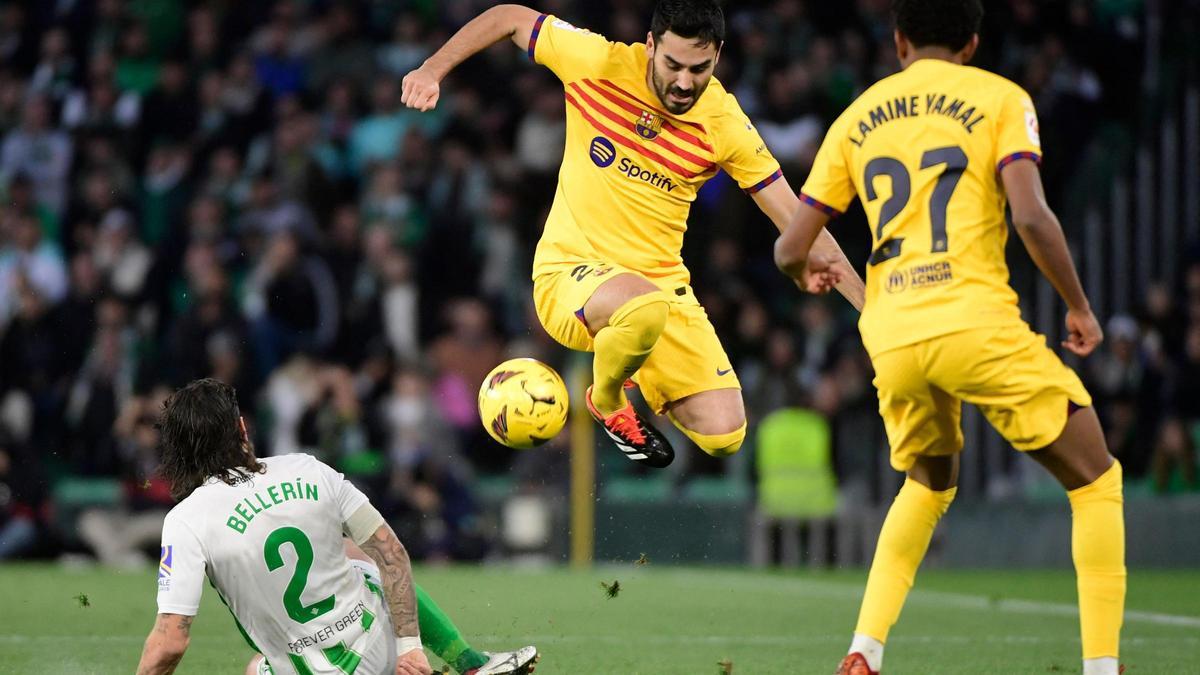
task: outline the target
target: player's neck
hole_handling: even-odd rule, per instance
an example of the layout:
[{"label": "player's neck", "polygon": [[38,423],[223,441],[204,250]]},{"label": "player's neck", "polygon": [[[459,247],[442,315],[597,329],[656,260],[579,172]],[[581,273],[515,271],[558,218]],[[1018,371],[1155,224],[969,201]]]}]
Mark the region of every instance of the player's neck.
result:
[{"label": "player's neck", "polygon": [[956,52],[944,47],[929,46],[915,49],[908,53],[902,63],[902,68],[907,68],[914,63],[921,60],[940,60],[960,65],[964,65],[964,59],[961,51]]}]

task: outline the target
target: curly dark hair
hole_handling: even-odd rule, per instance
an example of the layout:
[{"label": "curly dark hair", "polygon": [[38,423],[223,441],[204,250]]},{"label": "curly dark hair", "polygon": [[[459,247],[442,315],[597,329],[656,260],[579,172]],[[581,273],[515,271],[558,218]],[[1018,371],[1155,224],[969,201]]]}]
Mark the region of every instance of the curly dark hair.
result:
[{"label": "curly dark hair", "polygon": [[981,0],[895,0],[892,10],[897,29],[917,47],[940,46],[948,48],[956,52],[964,48],[979,31],[982,23],[984,11]]},{"label": "curly dark hair", "polygon": [[684,38],[694,38],[704,45],[713,44],[719,47],[725,41],[726,29],[723,11],[715,0],[660,0],[656,5],[651,24],[651,31],[657,43],[667,31]]},{"label": "curly dark hair", "polygon": [[160,432],[160,474],[170,486],[172,497],[181,501],[212,476],[230,485],[246,480],[252,475],[264,472],[266,468],[255,457],[253,448],[241,433],[239,408],[234,387],[216,380],[207,378],[191,382],[168,398],[155,426]]}]

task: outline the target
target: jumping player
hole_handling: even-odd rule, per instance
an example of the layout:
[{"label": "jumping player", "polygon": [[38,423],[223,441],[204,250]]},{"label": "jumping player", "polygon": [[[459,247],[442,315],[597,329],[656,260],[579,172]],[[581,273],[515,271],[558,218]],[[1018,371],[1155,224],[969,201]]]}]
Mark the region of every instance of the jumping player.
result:
[{"label": "jumping player", "polygon": [[[554,201],[535,255],[533,277],[537,314],[550,336],[571,349],[594,352],[593,384],[586,394],[589,410],[627,458],[652,467],[666,467],[675,455],[666,439],[630,404],[622,389],[631,377],[655,412],[665,415],[702,450],[714,456],[728,456],[741,448],[747,424],[738,379],[708,318],[696,298],[680,253],[689,211],[699,188],[722,169],[731,175],[781,231],[801,206],[771,153],[735,99],[713,75],[725,36],[724,14],[714,0],[660,0],[644,44],[618,44],[560,19],[519,5],[496,5],[467,24],[422,65],[404,78],[402,102],[423,112],[437,106],[441,81],[457,64],[500,40],[511,39],[535,62],[550,68],[564,85],[567,114],[567,143]],[[831,236],[822,234],[816,248],[837,262],[821,272],[802,277],[806,289],[820,292],[834,286],[857,307],[861,306],[863,286]]]}]

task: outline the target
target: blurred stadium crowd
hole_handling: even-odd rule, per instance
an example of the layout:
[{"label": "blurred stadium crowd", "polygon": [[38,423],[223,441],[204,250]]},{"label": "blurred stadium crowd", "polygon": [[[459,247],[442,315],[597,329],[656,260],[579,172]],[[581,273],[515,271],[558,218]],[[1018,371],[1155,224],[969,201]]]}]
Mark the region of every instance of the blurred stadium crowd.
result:
[{"label": "blurred stadium crowd", "polygon": [[[386,513],[420,531],[407,537],[418,557],[480,558],[487,543],[473,533],[479,476],[498,475],[565,491],[565,445],[518,457],[488,441],[475,416],[475,391],[485,372],[507,355],[533,355],[566,370],[566,354],[543,333],[530,307],[532,247],[552,196],[564,138],[563,100],[558,82],[507,44],[465,64],[446,82],[439,110],[422,116],[399,105],[399,79],[488,3],[472,0],[230,2],[226,0],[49,0],[3,3],[0,19],[0,557],[57,551],[55,487],[76,476],[120,480],[113,508],[85,513],[78,532],[104,560],[121,563],[126,538],[154,540],[170,497],[154,477],[155,413],[172,387],[204,375],[234,383],[262,455],[308,450],[363,478]],[[707,185],[695,206],[685,251],[696,287],[741,376],[752,421],[791,405],[818,410],[833,427],[835,469],[843,482],[878,468],[882,436],[852,310],[839,298],[801,298],[769,260],[774,231],[726,176]],[[1143,38],[1139,0],[1044,2],[990,2],[979,63],[1021,82],[1034,96],[1042,116],[1047,190],[1070,230],[1077,159],[1103,130],[1139,128]],[[719,76],[739,97],[798,190],[828,122],[867,85],[895,70],[886,0],[838,3],[778,0],[731,3]],[[1127,473],[1160,491],[1196,489],[1193,433],[1200,416],[1200,261],[1181,257],[1182,276],[1154,285],[1138,315],[1110,317],[1105,351],[1083,366]],[[623,41],[644,41],[651,4],[648,0],[548,1],[541,8]],[[834,230],[853,260],[865,260],[870,239],[860,216],[851,214]],[[673,480],[726,471],[693,450]]]}]

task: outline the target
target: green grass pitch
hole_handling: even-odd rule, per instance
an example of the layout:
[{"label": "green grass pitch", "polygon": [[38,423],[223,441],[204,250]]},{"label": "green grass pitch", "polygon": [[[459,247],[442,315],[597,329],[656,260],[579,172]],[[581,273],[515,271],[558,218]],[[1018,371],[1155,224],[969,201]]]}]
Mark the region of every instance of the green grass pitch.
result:
[{"label": "green grass pitch", "polygon": [[[453,617],[475,647],[496,649],[536,643],[543,654],[539,675],[715,675],[724,671],[718,662],[731,661],[734,675],[831,674],[848,643],[865,577],[865,572],[765,572],[656,566],[606,566],[590,571],[458,567],[416,569],[416,578]],[[887,675],[1080,673],[1073,576],[1067,571],[926,571],[922,572],[900,622],[888,643]],[[132,673],[154,616],[155,572],[67,571],[51,565],[0,566],[0,673]],[[1195,672],[1200,639],[1200,571],[1135,571],[1131,572],[1122,657],[1130,675]],[[179,673],[239,673],[251,654],[215,593],[208,589]],[[610,600],[600,582],[620,581],[621,592]]]}]

